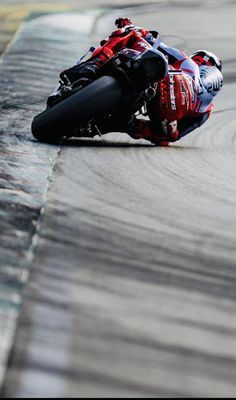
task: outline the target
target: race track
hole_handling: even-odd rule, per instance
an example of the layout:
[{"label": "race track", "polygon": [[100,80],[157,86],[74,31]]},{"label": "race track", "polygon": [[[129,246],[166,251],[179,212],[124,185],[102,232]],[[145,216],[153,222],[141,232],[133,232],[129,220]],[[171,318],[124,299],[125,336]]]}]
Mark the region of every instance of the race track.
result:
[{"label": "race track", "polygon": [[[235,147],[236,133],[236,74],[235,70],[236,52],[235,21],[236,3],[218,0],[194,2],[163,1],[154,5],[131,7],[126,10],[107,9],[101,13],[97,7],[83,15],[69,14],[29,21],[23,28],[5,57],[2,71],[7,75],[9,62],[17,57],[20,71],[26,64],[25,81],[29,77],[32,83],[29,96],[33,96],[34,105],[28,101],[29,114],[22,117],[17,126],[27,152],[27,142],[34,152],[34,176],[39,177],[43,165],[44,173],[33,194],[35,202],[39,201],[37,237],[31,255],[31,274],[25,281],[24,299],[13,349],[2,389],[2,396],[9,397],[33,396],[72,397],[163,397],[236,397],[236,211],[235,207],[236,189]],[[66,59],[71,63],[78,58],[78,45],[82,52],[91,44],[108,35],[113,28],[114,18],[127,13],[136,23],[187,39],[190,52],[198,48],[207,48],[221,55],[224,63],[225,84],[221,94],[217,97],[215,113],[205,126],[187,138],[167,148],[154,147],[143,141],[135,142],[125,134],[113,133],[90,141],[75,139],[60,147],[34,144],[29,132],[29,122],[34,112],[42,107],[43,99],[56,83],[56,73],[65,66]],[[37,81],[34,87],[32,67],[43,76],[42,85]],[[27,42],[29,53],[23,55],[19,50]],[[76,18],[81,18],[79,26],[73,27]],[[10,127],[14,134],[14,123]]]}]

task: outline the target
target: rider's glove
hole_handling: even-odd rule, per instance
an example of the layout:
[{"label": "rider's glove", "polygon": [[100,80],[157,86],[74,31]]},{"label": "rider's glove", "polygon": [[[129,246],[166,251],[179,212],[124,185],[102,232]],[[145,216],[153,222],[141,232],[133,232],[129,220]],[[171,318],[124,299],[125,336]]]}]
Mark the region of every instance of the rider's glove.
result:
[{"label": "rider's glove", "polygon": [[152,46],[154,45],[155,41],[155,40],[154,36],[150,33],[149,33],[145,36],[145,40]]}]

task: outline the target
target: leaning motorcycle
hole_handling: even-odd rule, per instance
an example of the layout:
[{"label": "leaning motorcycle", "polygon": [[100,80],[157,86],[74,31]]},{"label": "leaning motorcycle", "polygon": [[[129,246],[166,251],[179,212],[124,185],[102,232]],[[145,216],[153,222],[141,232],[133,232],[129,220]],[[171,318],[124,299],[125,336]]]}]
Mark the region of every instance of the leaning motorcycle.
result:
[{"label": "leaning motorcycle", "polygon": [[99,134],[100,135],[107,132],[107,127],[111,126],[114,121],[128,120],[132,115],[145,114],[147,111],[148,103],[156,96],[156,83],[166,75],[166,61],[164,56],[154,47],[142,53],[129,49],[125,49],[121,51],[109,60],[102,66],[98,70],[95,77],[92,80],[81,76],[76,82],[68,83],[61,82],[53,94],[47,99],[47,109],[34,118],[32,124],[32,132],[34,137],[41,142],[54,143],[59,141],[64,138],[77,137],[92,137]]}]

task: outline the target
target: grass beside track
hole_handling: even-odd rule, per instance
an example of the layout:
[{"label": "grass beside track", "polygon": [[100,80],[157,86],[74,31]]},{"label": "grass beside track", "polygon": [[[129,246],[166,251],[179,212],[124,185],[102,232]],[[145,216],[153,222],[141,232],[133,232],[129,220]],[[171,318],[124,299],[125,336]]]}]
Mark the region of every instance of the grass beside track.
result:
[{"label": "grass beside track", "polygon": [[53,2],[34,2],[16,1],[11,3],[8,1],[0,1],[0,55],[3,53],[6,47],[11,40],[13,36],[20,26],[22,22],[26,20],[32,13],[50,13],[70,11],[79,7],[79,2],[74,1],[60,2],[57,1]]}]

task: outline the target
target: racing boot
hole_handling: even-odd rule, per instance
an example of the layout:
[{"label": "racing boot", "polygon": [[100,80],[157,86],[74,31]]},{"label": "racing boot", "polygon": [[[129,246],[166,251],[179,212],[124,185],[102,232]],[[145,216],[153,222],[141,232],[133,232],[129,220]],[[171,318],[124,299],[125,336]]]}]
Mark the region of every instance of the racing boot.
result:
[{"label": "racing boot", "polygon": [[82,78],[85,78],[89,80],[93,80],[96,76],[97,71],[100,66],[96,59],[82,64],[76,65],[71,68],[65,70],[60,74],[60,78],[66,85],[71,84],[77,81]]},{"label": "racing boot", "polygon": [[168,138],[164,135],[160,133],[157,132],[151,121],[140,119],[133,117],[130,121],[128,125],[127,133],[133,138],[137,140],[140,139],[144,139],[149,141],[157,146],[169,146],[169,142]]}]

